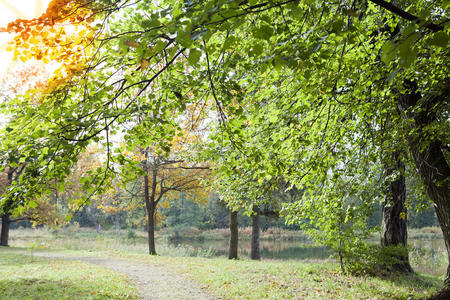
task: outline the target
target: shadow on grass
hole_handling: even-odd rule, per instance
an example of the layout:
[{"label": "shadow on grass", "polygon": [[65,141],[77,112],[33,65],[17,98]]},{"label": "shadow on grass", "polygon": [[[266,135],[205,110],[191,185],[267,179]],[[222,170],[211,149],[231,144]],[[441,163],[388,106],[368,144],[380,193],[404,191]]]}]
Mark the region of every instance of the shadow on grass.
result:
[{"label": "shadow on grass", "polygon": [[[427,290],[433,293],[437,292],[443,285],[443,281],[435,277],[413,273],[407,274],[394,272],[387,276],[379,276],[379,278],[388,281],[392,282],[394,286],[406,288],[412,291],[417,290]],[[394,299],[418,299],[413,297],[409,298],[400,297],[400,298],[394,295],[389,295]]]},{"label": "shadow on grass", "polygon": [[415,273],[412,273],[408,275],[400,274],[393,274],[389,279],[393,282],[397,284],[408,285],[406,286],[414,287],[421,286],[425,288],[438,287],[439,287],[443,284],[443,280],[437,279],[439,278],[419,274]]},{"label": "shadow on grass", "polygon": [[64,280],[54,280],[35,278],[23,278],[15,280],[9,280],[5,278],[0,280],[0,298],[3,299],[77,299],[83,299],[91,297],[95,297],[96,299],[109,298],[105,295],[97,294],[88,290],[85,286]]}]

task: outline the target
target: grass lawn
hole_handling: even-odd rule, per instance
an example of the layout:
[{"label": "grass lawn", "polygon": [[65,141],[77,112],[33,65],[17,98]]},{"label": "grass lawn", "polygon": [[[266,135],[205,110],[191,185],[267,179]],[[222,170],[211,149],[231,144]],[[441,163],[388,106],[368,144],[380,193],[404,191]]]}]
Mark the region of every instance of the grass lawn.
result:
[{"label": "grass lawn", "polygon": [[157,265],[164,266],[184,275],[198,283],[201,287],[206,288],[213,294],[223,299],[406,299],[424,299],[438,291],[444,279],[438,277],[418,274],[404,275],[394,274],[390,277],[383,278],[366,276],[353,276],[340,273],[338,264],[334,262],[321,260],[315,261],[295,261],[265,260],[261,261],[241,260],[229,260],[225,258],[177,257],[153,256],[113,251],[86,252],[82,251],[61,251],[57,252],[77,256],[112,256],[126,259],[142,261]]},{"label": "grass lawn", "polygon": [[[438,291],[444,279],[437,276],[414,274],[406,276],[394,274],[389,278],[363,276],[359,277],[341,274],[337,263],[331,260],[273,260],[253,261],[242,259],[237,261],[219,257],[186,257],[186,253],[177,248],[166,248],[162,245],[157,244],[157,251],[165,256],[146,256],[146,244],[121,238],[114,238],[107,235],[94,235],[82,232],[71,235],[59,235],[56,239],[45,232],[37,234],[25,231],[19,231],[19,235],[13,241],[19,251],[26,252],[26,245],[33,240],[48,246],[47,249],[35,251],[47,251],[69,256],[115,257],[146,262],[166,267],[190,278],[222,299],[406,299],[424,299]],[[8,299],[14,296],[20,299],[61,299],[67,298],[82,299],[95,299],[110,298],[115,299],[134,298],[136,294],[123,277],[101,268],[84,263],[61,261],[53,262],[41,259],[31,263],[29,257],[0,250],[0,299]],[[446,262],[439,261],[439,266],[446,266]],[[427,264],[432,265],[430,260],[426,260]],[[44,286],[49,292],[42,291]]]},{"label": "grass lawn", "polygon": [[12,252],[8,249],[0,248],[0,299],[112,299],[138,299],[137,293],[126,277],[104,268],[94,266],[86,263],[57,260],[50,260],[42,258],[38,258]]},{"label": "grass lawn", "polygon": [[160,257],[156,258],[145,258],[150,261],[154,260],[163,261],[168,264],[174,269],[197,281],[203,286],[207,287],[218,296],[228,299],[422,299],[436,292],[443,281],[435,277],[429,277],[417,275],[405,276],[394,275],[390,278],[358,277],[344,275],[338,272],[338,264],[331,262],[267,261],[258,262],[246,260],[231,261],[224,258],[169,258]]},{"label": "grass lawn", "polygon": [[[314,262],[266,260],[261,261],[241,260],[230,260],[222,258],[176,257],[151,256],[139,254],[127,254],[123,252],[58,250],[53,252],[69,256],[82,256],[115,257],[146,262],[166,267],[190,278],[222,299],[422,299],[436,292],[442,284],[442,280],[436,277],[419,275],[401,276],[395,274],[391,278],[359,277],[340,274],[337,263],[329,261],[320,261]],[[0,299],[136,299],[136,293],[125,278],[107,269],[80,262],[54,261],[38,258],[31,262],[29,256],[0,249]]]}]

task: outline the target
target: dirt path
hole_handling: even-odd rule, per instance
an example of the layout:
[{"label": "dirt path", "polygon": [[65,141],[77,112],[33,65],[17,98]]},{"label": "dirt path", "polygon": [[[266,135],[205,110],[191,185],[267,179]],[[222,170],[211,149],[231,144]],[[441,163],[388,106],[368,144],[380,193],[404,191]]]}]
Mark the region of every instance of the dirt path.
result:
[{"label": "dirt path", "polygon": [[148,263],[122,259],[110,258],[86,257],[74,257],[51,253],[35,253],[36,256],[52,259],[58,259],[82,261],[96,265],[100,265],[122,274],[128,276],[135,285],[140,295],[140,299],[158,299],[165,300],[170,299],[203,300],[216,299],[202,290],[191,281],[179,274],[175,273],[166,267],[148,264]]}]

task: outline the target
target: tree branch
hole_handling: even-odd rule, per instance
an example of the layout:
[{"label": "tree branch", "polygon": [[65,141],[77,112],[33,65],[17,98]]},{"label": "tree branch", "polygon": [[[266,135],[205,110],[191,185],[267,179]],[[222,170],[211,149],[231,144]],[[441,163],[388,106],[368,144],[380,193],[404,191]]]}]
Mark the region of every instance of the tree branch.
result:
[{"label": "tree branch", "polygon": [[[420,19],[416,16],[409,13],[403,10],[391,3],[387,2],[383,0],[368,0],[371,2],[378,5],[391,12],[409,21],[420,21]],[[432,23],[425,23],[424,27],[429,29],[434,32],[440,31],[444,29],[443,26]]]}]

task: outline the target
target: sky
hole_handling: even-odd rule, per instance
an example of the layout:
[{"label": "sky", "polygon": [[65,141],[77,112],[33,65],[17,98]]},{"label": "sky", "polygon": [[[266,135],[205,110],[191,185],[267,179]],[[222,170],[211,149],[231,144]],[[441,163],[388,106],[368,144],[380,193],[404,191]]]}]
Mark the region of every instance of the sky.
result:
[{"label": "sky", "polygon": [[[18,18],[27,19],[38,17],[43,13],[49,4],[50,0],[0,0],[0,27],[6,27],[8,23],[13,21]],[[13,65],[12,60],[13,54],[6,51],[8,43],[11,39],[11,35],[4,33],[0,33],[0,78],[4,76],[8,68]]]}]

